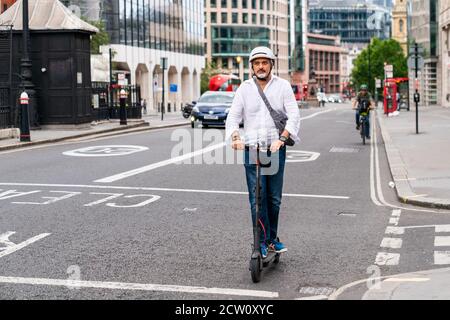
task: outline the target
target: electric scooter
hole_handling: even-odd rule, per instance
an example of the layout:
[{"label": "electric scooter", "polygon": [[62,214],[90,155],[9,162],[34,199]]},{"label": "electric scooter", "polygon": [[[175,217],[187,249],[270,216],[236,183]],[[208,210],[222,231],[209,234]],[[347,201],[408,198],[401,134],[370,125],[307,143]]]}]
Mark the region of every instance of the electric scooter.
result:
[{"label": "electric scooter", "polygon": [[260,245],[261,224],[260,219],[261,193],[260,195],[261,187],[261,170],[260,155],[260,151],[264,151],[267,152],[267,149],[261,148],[259,142],[256,145],[256,209],[255,225],[253,227],[254,238],[253,251],[251,256],[250,265],[249,269],[251,273],[252,281],[256,283],[260,282],[262,270],[266,267],[270,265],[270,263],[279,264],[280,254],[269,250],[267,257],[263,258],[261,254]]}]

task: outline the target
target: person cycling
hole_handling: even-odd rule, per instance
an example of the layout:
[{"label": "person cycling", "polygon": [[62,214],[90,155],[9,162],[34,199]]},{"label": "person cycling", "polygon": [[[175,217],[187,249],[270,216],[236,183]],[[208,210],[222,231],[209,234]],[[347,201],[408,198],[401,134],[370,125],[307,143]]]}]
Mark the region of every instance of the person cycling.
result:
[{"label": "person cycling", "polygon": [[[236,150],[244,150],[245,160],[245,168],[251,214],[253,223],[255,226],[256,208],[256,165],[250,161],[250,149],[246,145],[258,140],[259,133],[266,132],[266,140],[273,158],[278,157],[278,170],[272,174],[262,175],[261,188],[261,216],[260,223],[263,230],[260,235],[261,253],[264,259],[267,255],[269,250],[279,253],[288,251],[286,245],[279,241],[278,234],[278,223],[281,204],[285,163],[286,159],[286,149],[285,142],[290,138],[299,143],[300,116],[299,109],[290,83],[272,73],[276,57],[270,48],[264,47],[258,47],[252,50],[249,60],[252,71],[256,78],[247,80],[238,88],[228,115],[226,125],[226,140],[231,143],[232,148]],[[273,109],[286,115],[288,119],[284,131],[280,134],[258,90],[258,86],[263,90]],[[240,137],[239,126],[243,119],[244,126],[244,140]]]},{"label": "person cycling", "polygon": [[367,125],[365,127],[365,135],[367,139],[370,139],[370,113],[369,111],[374,108],[373,107],[370,92],[369,94],[367,85],[363,84],[360,88],[360,91],[357,96],[353,103],[353,109],[356,110],[355,118],[356,122],[356,130],[360,131],[360,117],[361,107],[363,106],[363,102],[367,102],[368,107],[366,121]]}]

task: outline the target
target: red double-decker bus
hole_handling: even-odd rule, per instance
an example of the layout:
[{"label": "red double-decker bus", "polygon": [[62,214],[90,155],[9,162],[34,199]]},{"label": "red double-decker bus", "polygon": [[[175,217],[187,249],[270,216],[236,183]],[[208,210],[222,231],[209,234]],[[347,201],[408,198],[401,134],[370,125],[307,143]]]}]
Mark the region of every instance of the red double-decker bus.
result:
[{"label": "red double-decker bus", "polygon": [[213,76],[210,80],[209,85],[209,90],[212,91],[236,91],[237,89],[240,85],[241,84],[241,80],[237,76],[230,74],[221,74]]}]

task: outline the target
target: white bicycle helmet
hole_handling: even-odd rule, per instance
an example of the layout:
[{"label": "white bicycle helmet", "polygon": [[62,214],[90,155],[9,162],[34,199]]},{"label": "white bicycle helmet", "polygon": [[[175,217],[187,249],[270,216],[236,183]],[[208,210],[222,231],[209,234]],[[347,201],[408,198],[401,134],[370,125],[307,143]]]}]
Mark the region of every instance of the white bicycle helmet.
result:
[{"label": "white bicycle helmet", "polygon": [[254,60],[258,58],[266,58],[272,60],[272,62],[274,62],[276,58],[271,49],[267,47],[260,46],[255,48],[251,51],[249,61],[250,63]]}]

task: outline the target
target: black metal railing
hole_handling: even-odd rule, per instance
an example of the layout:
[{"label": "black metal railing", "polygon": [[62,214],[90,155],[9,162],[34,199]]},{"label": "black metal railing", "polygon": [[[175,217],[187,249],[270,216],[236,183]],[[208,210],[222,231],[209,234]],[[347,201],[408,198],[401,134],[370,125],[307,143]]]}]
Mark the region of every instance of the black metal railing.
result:
[{"label": "black metal railing", "polygon": [[8,128],[13,126],[12,115],[10,103],[10,89],[8,88],[0,88],[0,129],[3,129]]},{"label": "black metal railing", "polygon": [[123,88],[128,93],[127,104],[126,103],[127,118],[134,119],[138,119],[142,118],[142,112],[140,87],[132,85],[124,86],[120,86],[110,88],[109,83],[93,82],[92,84],[93,106],[93,114],[94,120],[101,121],[99,120],[120,119],[119,111],[120,103],[120,92]]}]

